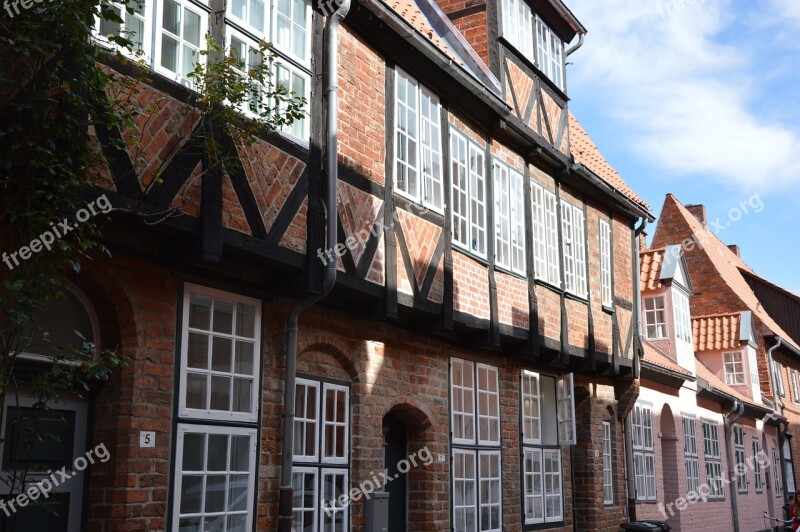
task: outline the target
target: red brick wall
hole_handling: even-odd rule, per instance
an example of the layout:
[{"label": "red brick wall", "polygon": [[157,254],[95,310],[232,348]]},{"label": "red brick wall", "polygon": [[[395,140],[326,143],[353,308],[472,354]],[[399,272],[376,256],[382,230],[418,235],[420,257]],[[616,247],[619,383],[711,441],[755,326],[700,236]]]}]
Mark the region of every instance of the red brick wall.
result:
[{"label": "red brick wall", "polygon": [[437,0],[437,2],[444,12],[448,14],[452,14],[470,7],[474,7],[483,6],[480,10],[474,13],[461,16],[452,21],[454,24],[484,62],[489,65],[489,44],[487,20],[486,3],[484,0]]}]

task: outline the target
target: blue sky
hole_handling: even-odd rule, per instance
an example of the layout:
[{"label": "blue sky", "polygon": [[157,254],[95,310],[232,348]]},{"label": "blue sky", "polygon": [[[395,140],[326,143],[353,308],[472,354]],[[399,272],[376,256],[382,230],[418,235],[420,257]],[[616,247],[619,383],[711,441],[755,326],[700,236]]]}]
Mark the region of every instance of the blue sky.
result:
[{"label": "blue sky", "polygon": [[570,0],[568,5],[589,30],[583,47],[567,59],[570,107],[611,164],[652,207],[657,216],[668,191],[684,204],[703,203],[710,218],[725,228],[717,233],[723,242],[741,246],[743,260],[760,275],[800,295],[800,119],[800,0]]}]

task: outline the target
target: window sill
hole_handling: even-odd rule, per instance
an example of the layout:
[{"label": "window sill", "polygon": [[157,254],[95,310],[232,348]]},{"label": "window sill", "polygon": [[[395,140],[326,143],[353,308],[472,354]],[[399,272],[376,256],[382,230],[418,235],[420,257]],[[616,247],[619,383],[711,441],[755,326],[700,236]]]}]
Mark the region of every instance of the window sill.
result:
[{"label": "window sill", "polygon": [[402,200],[404,204],[399,206],[404,207],[409,211],[418,216],[422,216],[428,213],[432,213],[444,217],[444,208],[435,207],[425,203],[420,199],[406,192],[401,190],[394,186],[393,189],[395,196]]},{"label": "window sill", "polygon": [[546,288],[550,290],[559,294],[565,292],[558,286],[540,278],[535,278],[535,284]]},{"label": "window sill", "polygon": [[602,307],[603,312],[608,314],[611,315],[615,314],[615,309],[612,307],[605,304],[603,304]]},{"label": "window sill", "polygon": [[489,266],[488,258],[484,254],[483,256],[475,252],[470,250],[466,247],[456,241],[452,241],[452,249],[480,263],[485,266]]},{"label": "window sill", "polygon": [[588,297],[580,296],[566,290],[564,292],[566,298],[569,299],[577,301],[588,305],[589,302]]},{"label": "window sill", "polygon": [[525,273],[521,273],[513,270],[507,267],[499,265],[500,264],[495,263],[494,267],[495,271],[509,275],[522,280],[527,280],[527,276]]}]

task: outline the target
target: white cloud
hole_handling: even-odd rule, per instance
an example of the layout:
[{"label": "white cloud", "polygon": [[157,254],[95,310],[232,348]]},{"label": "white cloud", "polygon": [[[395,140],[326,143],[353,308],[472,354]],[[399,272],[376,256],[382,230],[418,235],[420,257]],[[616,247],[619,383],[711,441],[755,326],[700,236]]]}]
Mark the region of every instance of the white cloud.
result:
[{"label": "white cloud", "polygon": [[782,18],[786,19],[800,27],[800,3],[796,0],[774,0],[774,4],[776,9]]},{"label": "white cloud", "polygon": [[[570,85],[580,98],[590,97],[595,105],[606,105],[608,115],[630,127],[629,141],[632,150],[647,160],[679,176],[701,176],[750,189],[800,184],[800,133],[787,125],[766,121],[753,110],[763,89],[756,68],[763,59],[751,56],[746,45],[736,40],[737,45],[723,43],[719,36],[737,24],[730,0],[602,0],[572,0],[570,5],[589,30],[585,45],[571,60],[575,65],[571,71]],[[800,23],[800,3],[796,0],[774,0],[796,15]]]}]

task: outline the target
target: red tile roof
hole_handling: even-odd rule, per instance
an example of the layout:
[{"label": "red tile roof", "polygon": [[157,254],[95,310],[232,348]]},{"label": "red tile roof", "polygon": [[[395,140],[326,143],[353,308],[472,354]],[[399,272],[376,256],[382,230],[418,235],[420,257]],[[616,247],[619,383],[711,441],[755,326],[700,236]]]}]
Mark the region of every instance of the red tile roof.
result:
[{"label": "red tile roof", "polygon": [[765,406],[756,402],[751,398],[750,398],[728,385],[707,368],[701,361],[696,360],[696,369],[697,377],[707,382],[709,387],[715,390],[719,391],[749,404],[763,409]]},{"label": "red tile roof", "polygon": [[596,174],[607,183],[626,197],[650,212],[650,207],[641,197],[636,194],[602,155],[597,147],[571,111],[569,117],[570,149],[576,162],[583,165]]},{"label": "red tile roof", "polygon": [[692,377],[691,372],[681,367],[671,358],[665,353],[648,342],[643,342],[644,354],[642,361],[680,374],[687,377]]},{"label": "red tile roof", "polygon": [[385,4],[395,11],[413,26],[416,30],[458,63],[463,64],[462,60],[451,50],[447,44],[434,30],[430,23],[418,7],[414,0],[383,0]]},{"label": "red tile roof", "polygon": [[[715,235],[693,215],[672,195],[668,194],[662,212],[662,218],[666,211],[678,213],[692,231],[700,249],[705,253],[718,272],[720,277],[738,297],[745,307],[741,309],[730,309],[731,311],[740,310],[750,310],[774,334],[779,336],[795,350],[800,350],[790,337],[774,320],[761,305],[755,294],[745,279],[740,269],[746,272],[753,272],[750,268]],[[698,282],[702,284],[705,280],[699,279]]]},{"label": "red tile roof", "polygon": [[655,290],[660,288],[660,274],[664,259],[665,248],[656,248],[640,252],[640,292]]},{"label": "red tile roof", "polygon": [[695,352],[728,349],[739,349],[741,346],[740,335],[741,313],[737,312],[733,313],[692,318],[692,328]]}]

